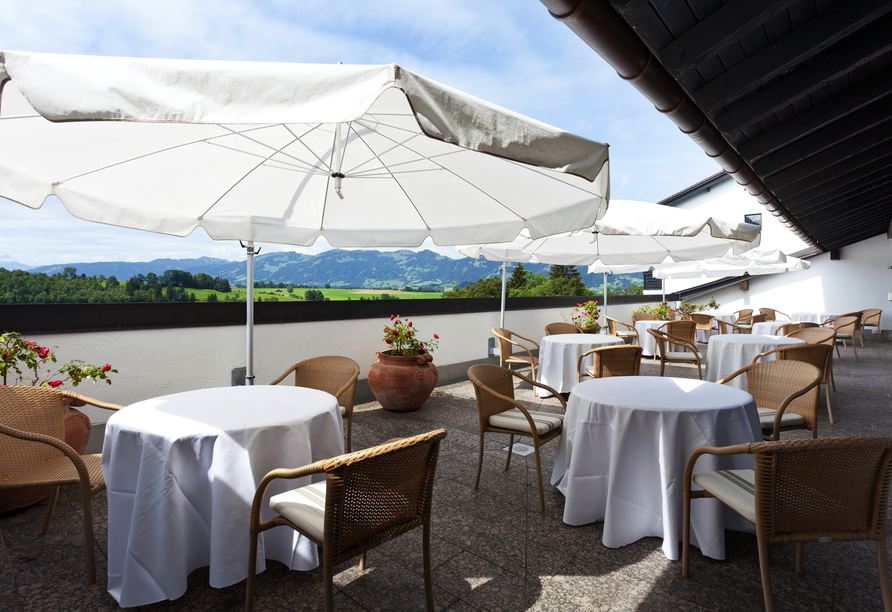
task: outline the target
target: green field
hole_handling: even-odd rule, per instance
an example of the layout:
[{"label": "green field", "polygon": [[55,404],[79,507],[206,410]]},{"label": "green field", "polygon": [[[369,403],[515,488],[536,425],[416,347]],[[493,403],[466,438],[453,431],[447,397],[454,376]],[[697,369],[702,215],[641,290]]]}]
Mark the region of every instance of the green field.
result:
[{"label": "green field", "polygon": [[[327,289],[321,288],[317,290],[322,292],[325,297],[332,301],[360,300],[361,297],[368,298],[378,296],[385,293],[404,299],[441,299],[442,293],[410,292],[396,290],[346,289]],[[280,290],[264,288],[256,288],[255,293],[255,301],[259,298],[266,300],[274,296],[280,301],[302,301],[303,296],[307,289],[295,288],[293,294],[289,294],[285,289]],[[207,301],[207,295],[214,292],[209,290],[190,290],[186,292],[195,292],[197,301]],[[245,299],[246,289],[233,289],[230,295],[234,298],[237,294],[241,300]],[[227,294],[217,293],[218,300],[223,301]]]}]

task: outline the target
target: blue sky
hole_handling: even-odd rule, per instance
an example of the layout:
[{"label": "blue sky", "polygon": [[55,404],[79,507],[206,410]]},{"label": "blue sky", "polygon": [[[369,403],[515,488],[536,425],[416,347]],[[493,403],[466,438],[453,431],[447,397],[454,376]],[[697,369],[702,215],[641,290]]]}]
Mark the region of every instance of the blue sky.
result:
[{"label": "blue sky", "polygon": [[[658,201],[721,169],[564,25],[554,20],[538,0],[440,0],[430,3],[405,0],[367,0],[352,2],[273,0],[155,0],[151,2],[124,0],[5,0],[0,32],[3,49],[63,53],[193,59],[374,64],[398,63],[430,78],[515,111],[594,140],[610,143],[612,198]],[[82,222],[66,212],[57,198],[51,198],[37,211],[0,198],[0,255],[30,265],[83,261],[144,261],[161,257],[186,258],[206,256],[237,260],[245,257],[237,243],[211,241],[200,229],[184,239]],[[316,252],[328,247],[321,240],[311,249],[261,244],[265,250]],[[452,257],[455,249],[428,246]]]}]

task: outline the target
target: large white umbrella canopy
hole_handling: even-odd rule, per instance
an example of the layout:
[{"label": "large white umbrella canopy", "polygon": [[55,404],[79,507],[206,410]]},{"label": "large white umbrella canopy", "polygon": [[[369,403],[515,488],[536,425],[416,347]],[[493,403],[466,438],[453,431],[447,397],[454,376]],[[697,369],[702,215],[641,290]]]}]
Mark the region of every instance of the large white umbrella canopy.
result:
[{"label": "large white umbrella canopy", "polygon": [[557,265],[593,265],[599,260],[603,266],[633,265],[646,267],[670,261],[688,261],[722,256],[728,253],[742,253],[759,245],[761,227],[753,224],[733,222],[701,213],[643,202],[612,200],[609,210],[589,228],[538,239],[522,236],[508,243],[469,245],[457,247],[462,254],[474,258],[483,257],[489,261],[526,262],[534,259],[541,263]]},{"label": "large white umbrella canopy", "polygon": [[[522,229],[535,238],[592,225],[606,211],[609,188],[607,145],[578,137],[441,85],[396,65],[358,66],[170,60],[59,55],[0,51],[0,195],[35,209],[54,194],[74,216],[90,221],[181,236],[201,227],[215,240],[249,240],[249,286],[254,241],[310,246],[320,235],[336,247],[415,247],[429,236],[437,245],[511,241]],[[248,375],[252,371],[249,324]]]},{"label": "large white umbrella canopy", "polygon": [[701,279],[720,278],[734,276],[772,274],[787,272],[805,271],[809,268],[810,262],[784,254],[781,250],[756,249],[739,255],[727,255],[723,257],[682,264],[666,265],[658,267],[654,270],[654,277],[664,279]]}]

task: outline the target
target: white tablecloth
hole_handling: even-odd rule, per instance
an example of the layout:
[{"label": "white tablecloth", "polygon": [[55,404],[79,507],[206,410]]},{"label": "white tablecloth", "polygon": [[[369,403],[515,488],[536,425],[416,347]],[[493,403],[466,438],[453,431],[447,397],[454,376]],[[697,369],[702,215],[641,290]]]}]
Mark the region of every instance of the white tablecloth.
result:
[{"label": "white tablecloth", "polygon": [[[691,452],[701,445],[723,446],[761,440],[761,431],[753,399],[746,391],[697,380],[639,376],[596,379],[579,383],[571,393],[551,481],[566,497],[563,521],[574,526],[604,519],[603,544],[614,549],[649,536],[663,537],[662,548],[668,559],[678,559],[683,526],[683,479],[685,463]],[[692,543],[710,558],[724,559],[724,528],[753,531],[752,526],[731,511],[725,511],[718,500],[697,500],[692,503]],[[717,457],[705,456],[697,462],[696,471],[753,468],[752,456]]]},{"label": "white tablecloth", "polygon": [[639,343],[642,348],[642,355],[647,356],[652,356],[656,355],[656,343],[653,336],[647,332],[647,329],[656,329],[668,322],[667,321],[657,320],[643,320],[635,322],[635,327],[639,337]]},{"label": "white tablecloth", "polygon": [[[805,340],[780,336],[771,336],[751,334],[727,334],[725,335],[715,335],[710,339],[707,350],[706,381],[715,382],[733,373],[746,365],[750,365],[758,354],[783,346],[799,344],[804,344]],[[742,389],[746,389],[746,375],[741,375],[726,384]]]},{"label": "white tablecloth", "polygon": [[791,320],[795,322],[799,321],[804,322],[813,322],[819,324],[819,325],[823,323],[827,320],[834,317],[839,316],[839,313],[813,312],[793,312],[791,315]]},{"label": "white tablecloth", "polygon": [[[736,316],[732,313],[715,311],[707,311],[702,314],[707,314],[712,316],[718,320],[722,320],[729,323],[732,323],[736,320]],[[707,343],[710,336],[715,334],[715,331],[711,332],[704,330],[697,330],[696,335],[698,343]],[[713,330],[717,330],[719,325],[713,320]]]},{"label": "white tablecloth", "polygon": [[[136,403],[117,412],[107,422],[102,459],[108,502],[108,590],[123,608],[178,598],[186,591],[188,574],[198,567],[210,566],[210,585],[224,588],[247,578],[250,508],[258,483],[269,470],[282,467],[294,468],[343,453],[342,419],[334,396],[317,390],[282,385],[214,388],[170,395]],[[280,560],[292,569],[309,570],[318,565],[316,546],[290,529],[274,529],[259,535],[257,572],[265,570],[265,558]],[[307,479],[275,482],[267,496],[311,482]],[[265,501],[262,521],[274,516]]]},{"label": "white tablecloth", "polygon": [[[584,353],[594,348],[623,344],[623,340],[619,337],[597,334],[557,334],[544,337],[540,343],[539,358],[539,364],[537,372],[537,382],[550,386],[560,393],[569,393],[577,382],[577,368],[579,357]],[[541,397],[549,396],[548,392],[537,387],[535,392]],[[587,357],[584,366],[591,366],[593,362],[592,357]]]},{"label": "white tablecloth", "polygon": [[790,322],[791,321],[780,320],[782,321],[767,321],[754,323],[751,331],[753,335],[767,335],[771,336],[776,335],[778,328]]}]

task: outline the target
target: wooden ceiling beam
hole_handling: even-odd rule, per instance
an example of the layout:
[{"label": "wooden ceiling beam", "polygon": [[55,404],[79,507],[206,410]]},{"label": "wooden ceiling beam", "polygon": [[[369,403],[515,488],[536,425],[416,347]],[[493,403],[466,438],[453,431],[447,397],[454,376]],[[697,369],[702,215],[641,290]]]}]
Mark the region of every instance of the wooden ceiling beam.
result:
[{"label": "wooden ceiling beam", "polygon": [[768,131],[738,146],[737,151],[751,163],[819,130],[846,117],[852,113],[892,93],[892,69],[887,69],[880,74],[861,82]]},{"label": "wooden ceiling beam", "polygon": [[775,78],[787,72],[848,36],[888,13],[892,8],[888,0],[861,0],[857,3],[843,2],[836,4],[747,59],[734,66],[693,92],[694,97],[700,106],[711,113],[748,92],[753,91]]},{"label": "wooden ceiling beam", "polygon": [[818,199],[805,200],[797,201],[797,198],[786,198],[785,203],[795,215],[806,215],[823,208],[841,205],[850,199],[868,198],[887,193],[892,195],[892,173],[887,172],[884,177],[875,181],[869,181],[864,177],[859,182],[852,184],[853,188],[831,197],[824,196]]},{"label": "wooden ceiling beam", "polygon": [[794,201],[801,201],[822,196],[832,191],[841,189],[850,190],[856,187],[863,180],[868,177],[874,178],[880,173],[887,173],[892,172],[892,151],[884,153],[871,153],[857,160],[853,158],[835,167],[833,176],[828,176],[827,180],[811,185],[797,184],[787,189],[779,190],[778,197],[785,200],[790,197]]}]

